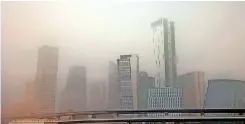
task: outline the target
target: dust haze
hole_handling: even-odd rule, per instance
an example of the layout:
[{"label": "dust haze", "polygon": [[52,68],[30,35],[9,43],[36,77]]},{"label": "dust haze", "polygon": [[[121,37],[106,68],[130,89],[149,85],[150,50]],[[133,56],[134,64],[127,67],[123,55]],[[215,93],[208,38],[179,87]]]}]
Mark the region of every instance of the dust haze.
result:
[{"label": "dust haze", "polygon": [[149,75],[154,76],[155,72],[152,37],[152,31],[149,24],[160,17],[165,17],[174,21],[176,25],[176,36],[177,66],[178,74],[182,74],[189,71],[199,70],[205,72],[209,78],[224,78],[245,79],[245,16],[245,2],[110,2],[106,3],[98,1],[99,3],[84,1],[61,1],[57,2],[2,2],[1,8],[2,16],[2,78],[3,100],[14,102],[22,93],[26,83],[35,77],[37,61],[37,51],[40,46],[45,45],[55,46],[59,48],[59,65],[57,87],[57,96],[66,84],[68,71],[72,65],[82,65],[87,67],[88,78],[87,79],[88,83],[102,80],[106,83],[107,77],[108,61],[115,61],[120,55],[125,54],[135,53],[139,54],[140,64],[140,69],[149,73]]}]

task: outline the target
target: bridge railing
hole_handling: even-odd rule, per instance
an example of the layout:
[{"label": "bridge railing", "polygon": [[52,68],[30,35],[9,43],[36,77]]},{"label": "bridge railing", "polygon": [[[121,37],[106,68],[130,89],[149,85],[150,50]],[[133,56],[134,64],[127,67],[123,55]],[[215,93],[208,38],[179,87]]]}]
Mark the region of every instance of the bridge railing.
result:
[{"label": "bridge railing", "polygon": [[[158,113],[199,113],[202,115],[206,113],[236,113],[241,115],[245,113],[245,109],[159,109],[157,110],[114,110],[96,111],[89,111],[71,112],[54,113],[46,114],[35,114],[28,116],[10,117],[13,118],[18,118],[16,119],[25,118],[52,118],[64,116],[69,116],[86,115],[92,115],[109,114],[121,115],[128,114],[141,114]],[[7,118],[9,117],[4,117]]]}]

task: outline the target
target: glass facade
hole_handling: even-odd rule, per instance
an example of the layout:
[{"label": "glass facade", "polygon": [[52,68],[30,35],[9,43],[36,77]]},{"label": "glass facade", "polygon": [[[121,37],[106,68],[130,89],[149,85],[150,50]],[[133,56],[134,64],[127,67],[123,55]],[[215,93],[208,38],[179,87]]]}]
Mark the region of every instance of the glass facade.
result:
[{"label": "glass facade", "polygon": [[155,83],[156,87],[169,87],[173,86],[177,75],[176,65],[175,45],[175,39],[174,22],[168,21],[167,19],[163,18],[160,19],[152,23],[151,26],[153,30],[153,39],[155,60],[156,70]]},{"label": "glass facade", "polygon": [[138,55],[122,55],[121,54],[120,59],[117,60],[118,68],[118,78],[120,89],[120,108],[125,110],[136,109],[137,109],[137,89],[139,70],[139,62]]},{"label": "glass facade", "polygon": [[[181,109],[182,107],[182,95],[183,97],[182,89],[180,88],[175,88],[168,87],[164,88],[157,88],[149,89],[148,92],[148,109]],[[161,113],[159,114],[150,114],[148,115],[152,117],[157,116],[166,116],[166,114]],[[182,114],[178,113],[171,113],[167,115],[174,116],[179,116]]]}]

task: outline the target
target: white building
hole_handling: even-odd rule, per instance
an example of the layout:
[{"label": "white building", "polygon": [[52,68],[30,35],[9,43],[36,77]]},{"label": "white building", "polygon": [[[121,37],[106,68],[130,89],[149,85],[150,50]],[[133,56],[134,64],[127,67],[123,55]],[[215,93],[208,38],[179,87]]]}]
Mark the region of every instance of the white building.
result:
[{"label": "white building", "polygon": [[[182,107],[182,95],[183,97],[182,89],[180,88],[175,88],[167,87],[165,88],[157,88],[149,89],[148,92],[148,109],[154,109],[152,110],[159,109],[181,109]],[[152,117],[161,116],[168,116],[163,113],[155,114],[156,113],[152,114],[147,114]],[[167,115],[172,116],[179,116],[182,114],[178,113],[170,113]]]},{"label": "white building", "polygon": [[118,78],[120,89],[120,108],[125,110],[136,109],[138,108],[137,103],[137,87],[138,83],[139,67],[139,59],[138,55],[122,55],[121,54],[120,59],[117,60],[118,70]]}]

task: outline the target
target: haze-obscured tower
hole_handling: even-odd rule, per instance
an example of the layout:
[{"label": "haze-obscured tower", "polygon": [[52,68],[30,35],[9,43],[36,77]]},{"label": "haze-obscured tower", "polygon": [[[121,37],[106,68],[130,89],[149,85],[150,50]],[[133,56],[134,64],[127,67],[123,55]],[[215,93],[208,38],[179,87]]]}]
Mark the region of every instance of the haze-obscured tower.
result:
[{"label": "haze-obscured tower", "polygon": [[38,51],[38,61],[37,65],[36,82],[36,87],[35,98],[37,102],[38,106],[37,113],[44,113],[42,114],[50,113],[54,113],[55,111],[55,104],[56,84],[57,79],[58,63],[58,59],[59,57],[58,52],[58,48],[49,46],[42,46]]},{"label": "haze-obscured tower", "polygon": [[174,86],[174,84],[176,81],[177,71],[176,66],[176,62],[175,43],[175,33],[174,22],[168,20],[164,18],[162,18],[152,23],[151,25],[153,32],[154,53],[154,54],[156,58],[155,62],[156,66],[157,73],[155,79],[155,83],[156,87],[169,87]]},{"label": "haze-obscured tower", "polygon": [[98,111],[105,110],[106,108],[106,87],[105,83],[106,84],[104,80],[98,80],[96,81],[92,81],[92,82],[88,84],[89,90],[88,95],[89,93],[88,102],[88,110],[91,111]]},{"label": "haze-obscured tower", "polygon": [[118,79],[118,73],[117,68],[118,70],[116,63],[110,62],[109,61],[108,76],[108,102],[107,109],[119,109],[120,107],[120,89]]},{"label": "haze-obscured tower", "polygon": [[[194,72],[190,72],[185,74],[180,75],[177,77],[177,81],[175,86],[183,89],[183,108],[186,109],[192,108],[195,109],[202,109],[204,106],[205,95],[206,93],[207,83],[205,75],[205,72],[195,71]],[[195,113],[186,113],[183,115],[190,116],[199,115],[201,114]]]},{"label": "haze-obscured tower", "polygon": [[68,76],[67,83],[66,91],[68,96],[67,99],[69,103],[70,109],[70,110],[75,111],[85,111],[86,109],[87,98],[86,95],[87,86],[86,83],[86,68],[83,66],[74,66],[70,68]]}]

